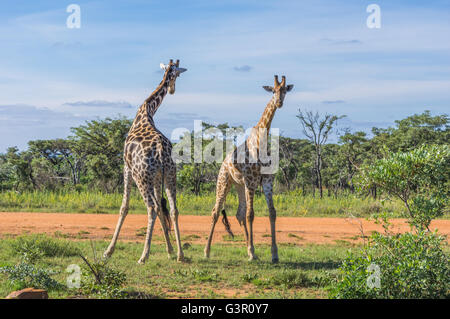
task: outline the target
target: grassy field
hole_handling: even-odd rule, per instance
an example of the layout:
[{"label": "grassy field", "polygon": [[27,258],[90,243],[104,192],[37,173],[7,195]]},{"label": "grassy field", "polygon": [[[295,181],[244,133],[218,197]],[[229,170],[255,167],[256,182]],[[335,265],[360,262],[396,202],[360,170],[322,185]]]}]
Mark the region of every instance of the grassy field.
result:
[{"label": "grassy field", "polygon": [[[160,243],[153,244],[149,260],[144,266],[136,263],[142,251],[142,243],[127,243],[119,242],[116,251],[108,263],[109,267],[125,273],[127,278],[124,288],[129,297],[150,298],[269,298],[327,298],[327,288],[337,273],[337,268],[348,250],[355,250],[359,248],[346,242],[335,245],[313,245],[297,246],[293,244],[279,244],[280,264],[270,263],[270,246],[257,244],[256,249],[259,256],[259,261],[248,262],[246,248],[232,243],[213,245],[210,260],[203,259],[203,246],[191,245],[184,250],[188,261],[180,264],[174,259],[168,259],[164,246]],[[78,248],[88,258],[93,258],[93,246],[99,257],[107,245],[106,241],[91,242],[87,241],[72,241],[46,237],[40,241],[41,251],[48,252],[34,262],[35,266],[58,271],[53,277],[59,282],[64,283],[68,275],[64,270],[71,264],[83,265],[83,261],[72,252]],[[23,245],[23,240],[37,242],[31,237],[18,237],[23,239],[21,243],[15,238],[3,238],[0,242],[0,266],[16,265],[20,259],[18,244]],[[21,287],[11,283],[5,274],[0,273],[0,298]],[[62,288],[49,291],[50,298],[65,298],[78,296],[81,292],[75,289]],[[97,294],[83,297],[98,298]]]},{"label": "grassy field", "polygon": [[[121,193],[108,194],[97,191],[66,191],[56,192],[44,191],[24,192],[20,193],[9,191],[0,193],[0,211],[56,212],[77,213],[92,213],[117,214],[121,205],[122,197]],[[336,198],[326,196],[322,199],[308,195],[304,196],[298,191],[274,195],[274,202],[278,216],[305,217],[347,217],[349,212],[358,217],[366,217],[384,210],[391,213],[396,217],[400,217],[404,207],[402,203],[397,200],[387,201],[383,204],[368,197],[364,198],[350,194]],[[197,196],[187,193],[179,193],[177,197],[177,203],[180,213],[186,215],[209,215],[215,203],[215,193],[208,193]],[[135,189],[131,195],[130,206],[131,212],[146,214],[146,210],[143,201]],[[254,202],[255,216],[268,216],[268,211],[264,195],[257,194]],[[227,198],[227,209],[234,212],[238,205],[238,197],[233,191]]]}]

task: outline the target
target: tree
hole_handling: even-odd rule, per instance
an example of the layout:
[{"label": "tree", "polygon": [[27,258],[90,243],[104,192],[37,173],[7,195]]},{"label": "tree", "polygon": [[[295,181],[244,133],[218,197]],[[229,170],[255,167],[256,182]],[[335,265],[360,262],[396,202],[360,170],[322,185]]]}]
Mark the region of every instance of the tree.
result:
[{"label": "tree", "polygon": [[449,182],[450,178],[450,146],[446,145],[434,145],[430,146],[422,146],[412,151],[403,153],[395,153],[386,158],[378,160],[372,165],[364,167],[356,180],[361,190],[368,189],[375,185],[384,191],[386,195],[397,197],[404,203],[408,213],[407,217],[410,224],[419,230],[428,229],[431,220],[441,216],[448,203],[448,197],[450,194]]},{"label": "tree", "polygon": [[353,193],[354,189],[352,180],[358,169],[363,164],[365,160],[370,160],[370,144],[369,146],[366,133],[360,131],[353,133],[347,132],[339,137],[339,143],[341,146],[339,150],[340,154],[344,159],[344,163],[341,164],[345,166],[346,172],[347,185],[348,185]]},{"label": "tree", "polygon": [[315,148],[315,153],[314,170],[316,177],[317,186],[320,192],[320,197],[323,198],[322,176],[322,172],[323,156],[322,152],[323,146],[327,141],[331,132],[339,119],[345,118],[345,115],[339,116],[328,114],[321,118],[318,112],[314,113],[311,111],[306,111],[303,113],[300,108],[297,117],[300,121],[302,126],[304,135],[312,142]]},{"label": "tree", "polygon": [[80,183],[81,168],[82,170],[84,156],[79,152],[76,141],[65,139],[55,139],[53,140],[37,140],[28,142],[29,150],[33,153],[35,157],[42,157],[50,163],[55,170],[56,178],[64,178],[67,174],[67,170],[69,170],[71,175],[70,179],[73,185]]},{"label": "tree", "polygon": [[99,120],[89,121],[85,124],[71,129],[74,134],[70,139],[75,143],[74,149],[79,157],[85,156],[86,160],[86,164],[89,174],[89,180],[95,183],[107,191],[111,191],[116,190],[123,181],[122,175],[123,167],[123,153],[124,143],[128,132],[131,126],[132,121],[123,117],[119,117],[115,119],[107,118],[103,120]]},{"label": "tree", "polygon": [[415,149],[419,146],[427,144],[446,144],[450,139],[450,118],[445,114],[434,116],[431,115],[430,111],[426,111],[421,114],[415,114],[404,119],[395,121],[396,127],[394,128],[390,127],[386,129],[378,128],[373,128],[372,132],[374,135],[373,141],[374,147],[379,149],[386,147],[392,152],[403,152]]},{"label": "tree", "polygon": [[31,153],[26,151],[20,152],[17,147],[10,147],[4,156],[4,160],[10,164],[14,172],[14,187],[17,189],[23,189],[34,188],[36,187],[36,183],[34,179],[33,174],[32,160],[33,158]]}]

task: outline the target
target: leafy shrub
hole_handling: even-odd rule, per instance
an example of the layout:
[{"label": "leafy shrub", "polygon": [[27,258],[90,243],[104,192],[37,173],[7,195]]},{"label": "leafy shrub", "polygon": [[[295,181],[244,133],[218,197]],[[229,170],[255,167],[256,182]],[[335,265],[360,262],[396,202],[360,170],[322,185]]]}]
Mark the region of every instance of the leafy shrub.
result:
[{"label": "leafy shrub", "polygon": [[[422,231],[416,234],[407,233],[390,236],[376,233],[371,236],[369,244],[360,256],[351,255],[346,258],[340,267],[341,278],[330,291],[330,298],[382,298],[387,299],[396,298],[450,298],[450,270],[449,259],[440,247],[444,238],[435,234]],[[379,267],[379,287],[369,285],[370,277],[376,274],[369,268],[373,264]]]},{"label": "leafy shrub", "polygon": [[95,295],[101,298],[125,298],[128,294],[123,288],[124,285],[127,279],[126,274],[120,271],[115,270],[107,265],[107,260],[103,260],[91,262],[87,261],[87,259],[83,257],[86,265],[84,267],[82,272],[83,276],[82,277],[80,290],[83,295]]},{"label": "leafy shrub", "polygon": [[410,224],[418,229],[428,229],[430,222],[434,219],[443,215],[444,211],[448,204],[448,200],[450,193],[449,181],[450,179],[450,146],[446,145],[433,145],[429,146],[424,146],[405,153],[399,153],[391,154],[389,157],[378,160],[370,166],[365,166],[355,180],[359,189],[364,192],[376,187],[382,190],[389,196],[393,196],[399,198],[404,204],[408,212],[407,217]]},{"label": "leafy shrub", "polygon": [[450,272],[449,259],[440,247],[445,240],[436,233],[432,233],[428,230],[430,223],[433,219],[442,215],[448,203],[449,187],[449,173],[450,147],[446,145],[431,145],[418,148],[406,153],[396,153],[363,168],[357,180],[358,187],[364,192],[375,186],[389,196],[394,196],[403,201],[408,213],[407,218],[415,233],[393,234],[389,231],[389,224],[385,211],[377,216],[387,234],[374,233],[360,256],[349,255],[340,268],[342,277],[330,291],[330,296],[336,298],[450,298]]},{"label": "leafy shrub", "polygon": [[11,266],[0,267],[0,273],[3,273],[7,275],[10,282],[18,289],[22,289],[28,287],[40,288],[48,290],[56,289],[60,289],[64,286],[58,282],[50,277],[56,273],[46,269],[35,267],[37,266],[24,262],[22,262],[17,265]]}]

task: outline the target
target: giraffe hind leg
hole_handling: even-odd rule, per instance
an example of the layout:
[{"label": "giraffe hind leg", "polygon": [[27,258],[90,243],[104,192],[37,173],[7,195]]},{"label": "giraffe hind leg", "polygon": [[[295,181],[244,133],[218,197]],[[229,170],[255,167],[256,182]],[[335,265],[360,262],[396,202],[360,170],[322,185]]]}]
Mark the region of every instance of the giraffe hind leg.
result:
[{"label": "giraffe hind leg", "polygon": [[153,184],[149,181],[154,181],[155,174],[150,174],[139,180],[135,178],[136,183],[142,196],[147,208],[148,219],[146,235],[143,251],[141,257],[138,262],[141,264],[145,263],[149,256],[151,244],[152,235],[155,222],[156,218],[158,214],[158,209],[160,209],[159,201],[157,201],[155,196]]},{"label": "giraffe hind leg", "polygon": [[238,194],[239,204],[236,215],[236,217],[240,225],[242,226],[244,233],[246,241],[248,244],[249,238],[247,237],[249,237],[246,220],[246,203],[245,190],[245,186],[243,185],[236,185],[236,189]]},{"label": "giraffe hind leg", "polygon": [[173,252],[173,248],[171,243],[169,234],[170,228],[170,220],[168,223],[167,218],[167,217],[163,209],[167,210],[167,208],[161,205],[163,201],[162,200],[163,198],[161,192],[161,184],[160,182],[155,184],[159,186],[155,186],[154,189],[155,203],[157,203],[156,210],[157,211],[157,215],[159,218],[162,230],[166,243],[166,249],[169,259]]},{"label": "giraffe hind leg", "polygon": [[165,179],[166,194],[169,202],[170,211],[170,215],[174,229],[176,239],[177,251],[177,260],[181,262],[184,260],[184,256],[182,248],[179,228],[178,217],[179,213],[176,204],[176,173],[171,174],[170,171],[168,175]]}]

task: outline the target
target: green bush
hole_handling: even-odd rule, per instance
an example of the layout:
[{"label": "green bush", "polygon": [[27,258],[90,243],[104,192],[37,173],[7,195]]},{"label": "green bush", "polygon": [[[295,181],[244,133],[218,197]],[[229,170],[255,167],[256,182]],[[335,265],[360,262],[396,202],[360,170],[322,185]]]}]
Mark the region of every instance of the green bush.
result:
[{"label": "green bush", "polygon": [[363,191],[376,187],[389,196],[394,196],[403,201],[408,213],[407,218],[414,233],[394,234],[390,232],[386,211],[377,215],[387,234],[374,233],[369,239],[369,244],[365,246],[360,256],[349,255],[341,267],[341,278],[330,291],[331,298],[450,298],[450,272],[449,259],[442,249],[444,238],[428,230],[431,222],[434,218],[442,216],[448,204],[450,147],[446,145],[423,146],[406,153],[395,153],[384,159],[379,160],[370,166],[363,167],[356,181],[359,188]]},{"label": "green bush", "polygon": [[10,266],[0,267],[0,273],[6,274],[11,284],[17,289],[22,289],[27,287],[40,288],[48,290],[57,289],[63,288],[63,285],[58,282],[50,277],[56,273],[48,269],[38,268],[37,266],[23,262],[22,262],[14,266]]},{"label": "green bush", "polygon": [[449,181],[450,179],[450,146],[446,145],[426,145],[405,153],[395,153],[386,158],[381,159],[370,165],[363,167],[359,174],[355,179],[356,184],[360,191],[365,192],[376,187],[386,194],[384,195],[396,197],[403,202],[408,213],[405,217],[408,218],[410,224],[418,229],[428,229],[430,222],[434,219],[443,215],[448,205],[448,200],[450,193]]},{"label": "green bush", "polygon": [[125,273],[113,269],[107,265],[107,261],[103,260],[90,263],[85,260],[86,264],[82,272],[83,276],[82,277],[80,291],[83,295],[93,295],[102,298],[125,298],[129,294],[122,288],[126,282],[127,278]]},{"label": "green bush", "polygon": [[[358,256],[351,255],[346,258],[340,267],[341,277],[330,291],[330,298],[381,298],[385,299],[414,298],[450,298],[450,272],[449,259],[442,250],[441,245],[445,238],[433,233],[421,231],[416,234],[409,233],[393,235],[384,235],[376,233],[371,236],[368,246],[363,250],[363,254]],[[377,287],[376,279],[377,275],[379,279],[379,287]],[[370,265],[375,265],[371,270]],[[379,273],[375,273],[378,267]]]}]

